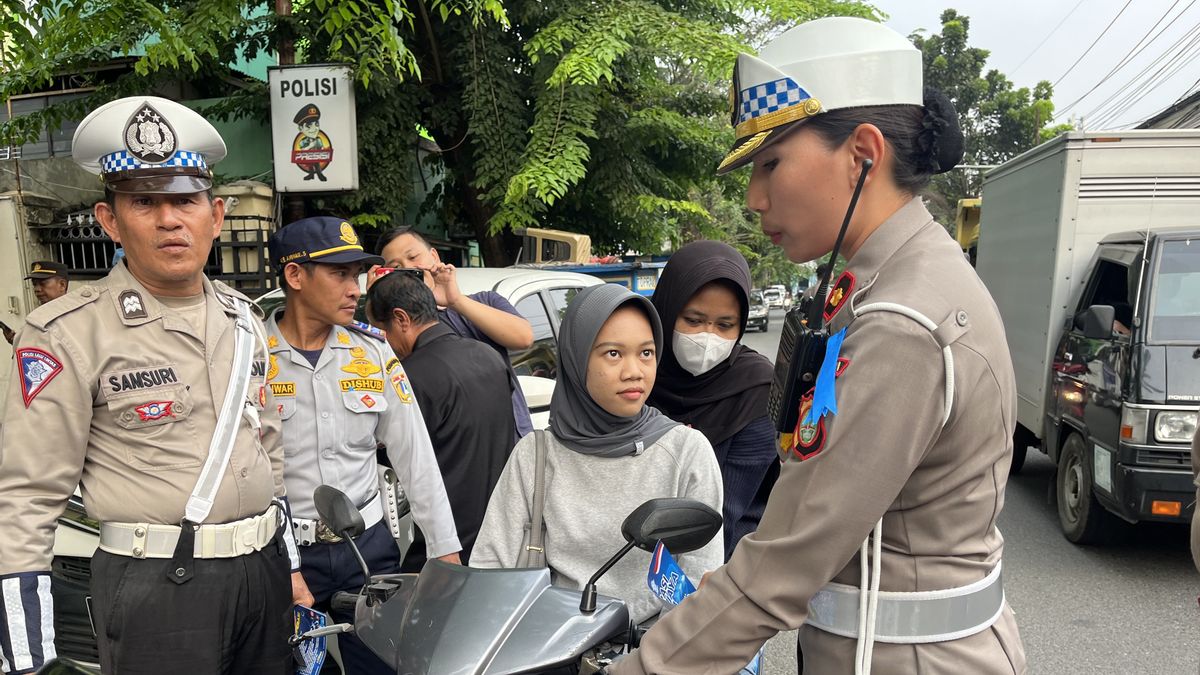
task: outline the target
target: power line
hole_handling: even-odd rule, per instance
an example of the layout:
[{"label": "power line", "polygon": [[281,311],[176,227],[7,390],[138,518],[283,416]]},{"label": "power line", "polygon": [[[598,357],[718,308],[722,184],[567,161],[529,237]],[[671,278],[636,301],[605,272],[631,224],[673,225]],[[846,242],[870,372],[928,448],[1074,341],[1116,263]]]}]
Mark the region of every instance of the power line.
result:
[{"label": "power line", "polygon": [[1087,97],[1103,84],[1107,82],[1109,78],[1139,55],[1143,51],[1153,43],[1185,13],[1186,13],[1197,0],[1193,0],[1160,31],[1147,42],[1146,39],[1163,21],[1171,13],[1181,0],[1176,0],[1159,19],[1109,72],[1100,78],[1097,83],[1072,102],[1056,112],[1055,117],[1060,117]]},{"label": "power line", "polygon": [[1068,68],[1066,72],[1055,81],[1052,86],[1057,86],[1082,60],[1108,31],[1115,23],[1132,2],[1132,0],[1127,0],[1121,9],[1100,34],[1075,62]]},{"label": "power line", "polygon": [[[1117,89],[1120,99],[1109,98],[1095,106],[1092,110],[1085,114],[1084,118],[1090,118],[1116,106],[1125,101],[1132,93],[1135,95],[1140,92],[1145,83],[1137,84],[1139,80],[1166,59],[1175,54],[1181,54],[1187,51],[1195,41],[1195,36],[1200,34],[1200,26],[1193,26],[1183,35],[1140,71],[1126,81],[1124,85]],[[1179,49],[1190,38],[1191,42]]]},{"label": "power line", "polygon": [[1146,95],[1166,82],[1197,59],[1200,55],[1200,48],[1194,49],[1200,42],[1199,33],[1177,57],[1165,63],[1148,79],[1136,90],[1127,95],[1120,103],[1114,105],[1097,123],[1102,124],[1111,124],[1113,120],[1126,112]]},{"label": "power line", "polygon": [[[1182,65],[1186,65],[1190,60],[1183,57],[1200,42],[1200,26],[1196,26],[1156,59],[1131,79],[1124,94],[1119,98],[1106,101],[1098,106],[1088,116],[1096,118],[1096,125],[1109,123],[1115,116],[1124,112],[1141,98],[1144,94],[1157,87],[1163,80],[1161,74],[1169,68],[1176,68],[1167,78],[1174,75]],[[1156,67],[1158,68],[1145,79],[1137,81]],[[1179,46],[1185,40],[1189,41],[1180,48]]]},{"label": "power line", "polygon": [[1010,73],[1010,78],[1022,66],[1043,46],[1044,46],[1049,39],[1066,21],[1080,6],[1084,0],[1080,0],[1076,4],[1045,37],[1033,50],[1026,55]]}]

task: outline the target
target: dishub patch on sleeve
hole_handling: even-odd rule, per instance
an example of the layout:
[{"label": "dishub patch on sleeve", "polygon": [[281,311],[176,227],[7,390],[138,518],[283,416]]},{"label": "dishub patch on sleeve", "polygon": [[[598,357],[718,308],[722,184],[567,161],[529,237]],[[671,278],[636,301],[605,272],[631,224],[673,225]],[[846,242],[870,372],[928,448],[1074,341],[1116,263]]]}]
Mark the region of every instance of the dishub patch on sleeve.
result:
[{"label": "dishub patch on sleeve", "polygon": [[16,350],[15,357],[21,373],[20,386],[24,404],[27,409],[34,399],[63,369],[61,363],[53,356],[47,352],[34,348],[21,348]]}]

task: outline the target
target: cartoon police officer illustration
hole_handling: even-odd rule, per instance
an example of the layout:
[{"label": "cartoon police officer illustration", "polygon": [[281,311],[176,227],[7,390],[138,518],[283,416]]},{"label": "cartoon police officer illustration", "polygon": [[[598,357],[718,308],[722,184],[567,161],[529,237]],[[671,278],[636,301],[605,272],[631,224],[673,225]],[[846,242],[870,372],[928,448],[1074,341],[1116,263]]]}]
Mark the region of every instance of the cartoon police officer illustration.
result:
[{"label": "cartoon police officer illustration", "polygon": [[320,110],[315,104],[309,103],[300,109],[292,121],[298,126],[299,132],[293,141],[292,162],[307,174],[303,180],[311,180],[315,177],[324,182],[328,180],[323,172],[332,161],[333,147],[328,135],[319,128]]}]

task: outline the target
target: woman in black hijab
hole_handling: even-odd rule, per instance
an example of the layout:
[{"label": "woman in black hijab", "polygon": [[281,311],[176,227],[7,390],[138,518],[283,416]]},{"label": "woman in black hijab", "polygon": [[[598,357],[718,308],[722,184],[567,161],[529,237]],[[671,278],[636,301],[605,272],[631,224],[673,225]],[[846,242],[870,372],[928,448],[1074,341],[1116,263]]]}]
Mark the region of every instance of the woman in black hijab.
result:
[{"label": "woman in black hijab", "polygon": [[775,432],[766,412],[773,367],[767,358],[740,343],[747,323],[751,282],[747,260],[732,247],[717,241],[700,241],[686,245],[672,255],[657,284],[653,302],[665,332],[657,382],[648,402],[671,418],[700,430],[712,444],[723,475],[725,556],[727,561],[741,537],[756,529],[779,469]]}]

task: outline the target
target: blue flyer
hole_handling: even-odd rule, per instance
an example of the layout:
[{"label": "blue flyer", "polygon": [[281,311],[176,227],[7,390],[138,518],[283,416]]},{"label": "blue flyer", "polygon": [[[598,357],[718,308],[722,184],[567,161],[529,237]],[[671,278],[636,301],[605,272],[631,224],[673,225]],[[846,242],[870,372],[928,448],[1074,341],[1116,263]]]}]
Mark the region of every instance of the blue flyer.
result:
[{"label": "blue flyer", "polygon": [[655,546],[647,579],[648,585],[653,595],[669,605],[674,606],[679,604],[686,596],[695,591],[695,587],[661,541]]},{"label": "blue flyer", "polygon": [[[696,590],[693,584],[660,540],[654,549],[647,577],[648,586],[653,595],[672,607],[677,605],[687,596]],[[762,671],[765,643],[749,663],[740,670],[737,675],[759,675]]]},{"label": "blue flyer", "polygon": [[[326,644],[326,637],[321,636],[306,640],[300,643],[298,648],[304,663],[297,665],[296,675],[315,675],[319,673],[325,660],[327,651]],[[295,605],[293,611],[295,635],[300,635],[308,631],[326,626],[328,621],[325,614],[304,606]]]}]

